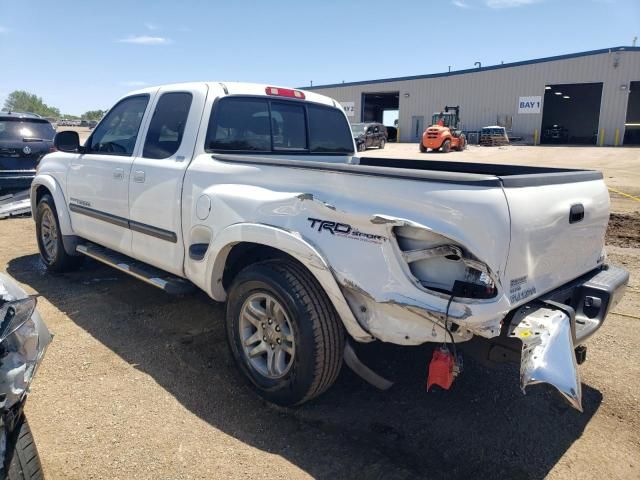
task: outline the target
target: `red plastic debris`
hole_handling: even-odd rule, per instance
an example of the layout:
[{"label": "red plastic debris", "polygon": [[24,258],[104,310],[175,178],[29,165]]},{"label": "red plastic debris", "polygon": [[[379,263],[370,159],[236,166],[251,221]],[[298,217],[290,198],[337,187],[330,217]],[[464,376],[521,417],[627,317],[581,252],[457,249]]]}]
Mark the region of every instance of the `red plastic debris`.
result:
[{"label": "red plastic debris", "polygon": [[454,366],[455,362],[452,353],[446,348],[442,347],[434,351],[429,367],[427,383],[427,390],[428,392],[432,385],[437,385],[446,390],[450,388],[454,379]]}]

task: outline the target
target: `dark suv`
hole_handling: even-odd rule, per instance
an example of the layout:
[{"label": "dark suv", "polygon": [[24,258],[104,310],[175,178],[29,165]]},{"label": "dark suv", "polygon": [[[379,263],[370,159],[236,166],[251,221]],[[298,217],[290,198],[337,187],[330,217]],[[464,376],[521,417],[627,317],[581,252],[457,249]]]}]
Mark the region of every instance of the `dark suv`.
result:
[{"label": "dark suv", "polygon": [[379,123],[356,123],[351,125],[352,130],[357,149],[359,151],[365,151],[367,148],[374,147],[384,148],[387,141],[387,131],[385,126]]},{"label": "dark suv", "polygon": [[34,114],[10,112],[0,112],[0,194],[11,190],[28,189],[34,176],[37,164],[42,157],[53,150],[53,139],[55,135],[55,130],[49,121]]}]

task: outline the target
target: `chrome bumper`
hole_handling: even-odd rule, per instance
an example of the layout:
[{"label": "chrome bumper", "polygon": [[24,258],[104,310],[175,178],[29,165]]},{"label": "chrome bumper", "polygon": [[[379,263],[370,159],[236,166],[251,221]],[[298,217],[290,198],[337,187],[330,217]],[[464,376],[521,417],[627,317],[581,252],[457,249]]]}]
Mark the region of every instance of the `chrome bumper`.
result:
[{"label": "chrome bumper", "polygon": [[576,360],[575,347],[585,341],[599,329],[607,315],[621,299],[629,279],[627,270],[613,266],[606,266],[599,270],[591,272],[520,308],[514,313],[508,329],[508,337],[519,339],[522,343],[520,365],[520,382],[523,393],[528,385],[547,383],[555,387],[569,402],[575,408],[582,412],[581,395],[581,384]]}]

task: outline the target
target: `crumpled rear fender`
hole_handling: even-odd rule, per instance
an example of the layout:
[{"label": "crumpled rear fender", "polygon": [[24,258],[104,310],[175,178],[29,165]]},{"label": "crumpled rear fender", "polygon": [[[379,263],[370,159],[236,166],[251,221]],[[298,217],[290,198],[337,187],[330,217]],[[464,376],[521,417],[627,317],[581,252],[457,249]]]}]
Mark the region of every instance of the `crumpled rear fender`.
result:
[{"label": "crumpled rear fender", "polygon": [[[209,293],[212,298],[218,301],[226,301],[227,295],[222,283],[222,279],[228,254],[235,245],[242,242],[249,242],[276,248],[290,255],[302,263],[318,281],[328,296],[336,310],[349,334],[358,341],[363,342],[373,341],[373,337],[364,330],[357,322],[339,287],[327,262],[317,250],[297,234],[284,229],[267,225],[251,223],[241,223],[228,226],[216,236],[208,250],[211,254],[211,258],[206,258],[202,266],[191,264],[187,268],[192,270],[189,275],[197,285],[199,279],[203,284],[198,285]],[[196,272],[197,268],[206,268],[204,272]]]}]

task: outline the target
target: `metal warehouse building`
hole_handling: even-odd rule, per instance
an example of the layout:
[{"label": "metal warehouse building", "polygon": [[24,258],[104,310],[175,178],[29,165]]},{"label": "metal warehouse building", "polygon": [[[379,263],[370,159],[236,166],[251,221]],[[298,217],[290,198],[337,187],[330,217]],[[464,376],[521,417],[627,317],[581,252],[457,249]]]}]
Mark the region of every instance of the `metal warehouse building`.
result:
[{"label": "metal warehouse building", "polygon": [[558,143],[612,145],[640,145],[640,47],[617,47],[499,65],[442,73],[308,87],[304,88],[330,96],[342,104],[351,122],[380,122],[391,117],[384,112],[397,112],[400,142],[417,142],[425,128],[430,124],[433,113],[443,110],[445,106],[460,106],[463,130],[472,134],[483,127],[497,124],[506,127],[511,136],[518,137],[529,143]]}]

